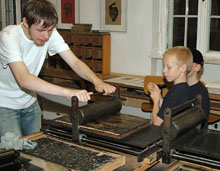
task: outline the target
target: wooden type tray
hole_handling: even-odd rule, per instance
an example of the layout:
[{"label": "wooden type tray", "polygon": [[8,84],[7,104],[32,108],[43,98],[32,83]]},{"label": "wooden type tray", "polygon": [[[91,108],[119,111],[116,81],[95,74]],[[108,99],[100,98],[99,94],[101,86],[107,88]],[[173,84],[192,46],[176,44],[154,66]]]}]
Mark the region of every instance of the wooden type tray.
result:
[{"label": "wooden type tray", "polygon": [[217,171],[219,170],[215,169],[209,167],[203,166],[196,164],[183,161],[174,161],[170,166],[165,169],[162,170],[169,171],[176,171],[180,170],[185,171]]},{"label": "wooden type tray", "polygon": [[[150,126],[150,121],[149,119],[145,119],[140,117],[123,114],[118,113],[116,114],[109,115],[98,119],[95,121],[80,125],[80,129],[81,131],[91,133],[108,137],[117,139],[121,139],[126,137],[140,130],[149,126]],[[72,123],[70,121],[69,116],[65,116],[63,117],[55,120],[55,122],[60,123],[64,126],[70,127],[71,128],[72,127]]]},{"label": "wooden type tray", "polygon": [[24,138],[27,138],[38,143],[37,147],[35,149],[21,152],[21,156],[30,160],[30,163],[41,167],[45,170],[50,171],[55,171],[53,170],[60,171],[78,170],[82,171],[93,170],[113,170],[125,164],[125,157],[120,155],[107,152],[103,151],[99,151],[95,149],[81,146],[76,144],[55,138],[42,133],[43,132],[37,132],[39,133],[32,134]]}]

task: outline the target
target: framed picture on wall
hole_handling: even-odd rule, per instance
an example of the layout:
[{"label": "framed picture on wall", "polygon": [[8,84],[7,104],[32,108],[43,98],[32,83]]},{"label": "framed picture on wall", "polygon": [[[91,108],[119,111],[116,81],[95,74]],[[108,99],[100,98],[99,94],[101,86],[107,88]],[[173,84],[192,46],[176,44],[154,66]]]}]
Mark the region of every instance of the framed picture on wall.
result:
[{"label": "framed picture on wall", "polygon": [[58,16],[58,21],[57,28],[60,29],[71,29],[73,25],[74,24],[79,23],[79,0],[50,0],[54,5],[56,8]]},{"label": "framed picture on wall", "polygon": [[127,19],[127,0],[101,0],[101,30],[106,31],[126,31]]}]

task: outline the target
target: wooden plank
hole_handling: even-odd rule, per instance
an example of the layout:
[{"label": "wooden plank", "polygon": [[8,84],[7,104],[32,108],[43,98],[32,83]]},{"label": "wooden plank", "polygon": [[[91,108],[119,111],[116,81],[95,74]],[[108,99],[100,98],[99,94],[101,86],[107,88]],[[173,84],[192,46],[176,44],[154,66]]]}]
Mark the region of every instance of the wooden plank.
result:
[{"label": "wooden plank", "polygon": [[217,94],[209,93],[209,96],[211,100],[220,100],[220,94]]},{"label": "wooden plank", "polygon": [[122,101],[122,103],[123,105],[132,107],[139,108],[140,110],[142,103],[146,102],[146,100],[135,98],[129,97],[125,97],[124,95],[124,99],[126,100]]},{"label": "wooden plank", "polygon": [[40,133],[35,134],[25,137],[38,143],[37,147],[35,149],[21,152],[21,156],[31,160],[31,163],[35,165],[40,166],[44,169],[48,171],[59,170],[98,170],[113,170],[125,164],[125,158],[124,156],[112,153],[78,145],[73,143],[58,139],[47,135],[40,132]]},{"label": "wooden plank", "polygon": [[210,114],[209,117],[208,123],[211,124],[215,123],[220,121],[220,115]]},{"label": "wooden plank", "polygon": [[143,104],[142,102],[141,108],[143,112],[152,112],[153,106],[153,104],[149,102],[149,103],[144,102]]}]

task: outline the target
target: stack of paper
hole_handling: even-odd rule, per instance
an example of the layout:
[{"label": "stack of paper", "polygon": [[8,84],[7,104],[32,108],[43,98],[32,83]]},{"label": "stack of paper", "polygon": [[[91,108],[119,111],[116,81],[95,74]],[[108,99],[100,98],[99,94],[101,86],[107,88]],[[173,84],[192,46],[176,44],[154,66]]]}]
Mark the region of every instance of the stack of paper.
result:
[{"label": "stack of paper", "polygon": [[123,77],[118,77],[104,80],[107,82],[110,82],[115,83],[128,85],[135,86],[143,88],[144,86],[144,78],[137,78],[131,77],[121,76]]}]

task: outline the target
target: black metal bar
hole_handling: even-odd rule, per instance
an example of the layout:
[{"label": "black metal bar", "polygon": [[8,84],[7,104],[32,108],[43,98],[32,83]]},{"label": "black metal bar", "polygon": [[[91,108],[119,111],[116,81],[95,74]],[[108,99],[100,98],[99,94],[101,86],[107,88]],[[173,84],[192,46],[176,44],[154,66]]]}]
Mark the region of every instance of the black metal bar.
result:
[{"label": "black metal bar", "polygon": [[127,153],[133,155],[137,156],[138,155],[140,154],[140,151],[134,149],[128,146],[126,146],[122,145],[107,141],[99,139],[94,139],[90,137],[84,137],[80,140],[83,142],[85,142],[89,144],[97,145],[101,147],[110,148],[110,149],[118,151]]},{"label": "black metal bar", "polygon": [[118,98],[119,100],[120,96],[120,89],[117,85],[116,90],[116,92],[115,90],[114,96]]},{"label": "black metal bar", "polygon": [[185,154],[173,152],[172,157],[174,159],[186,161],[195,163],[201,165],[210,167],[218,169],[220,169],[220,161],[218,161],[206,158],[201,157],[188,154]]},{"label": "black metal bar", "polygon": [[[115,143],[103,140],[90,137],[84,136],[83,135],[79,141],[83,144],[86,143],[99,146],[102,147],[112,149],[118,151],[119,151],[133,155],[137,156],[141,155],[142,152],[143,154],[143,151],[139,149],[133,148],[135,147],[130,147],[128,146]],[[49,134],[47,135],[53,136],[58,138],[63,139],[70,141],[71,141],[72,135],[71,137],[71,133],[66,132],[62,130],[51,127],[51,128],[44,129],[44,133]]]},{"label": "black metal bar", "polygon": [[51,136],[61,138],[59,139],[64,139],[72,142],[72,137],[71,133],[69,133],[65,131],[62,130],[62,129],[51,127],[46,127],[48,128],[44,128],[43,131],[44,133]]},{"label": "black metal bar", "polygon": [[162,129],[163,133],[163,146],[162,161],[163,163],[170,164],[171,160],[170,152],[171,146],[170,148],[171,136],[171,132],[172,116],[172,112],[170,108],[166,108],[164,112],[164,116],[163,131]]},{"label": "black metal bar", "polygon": [[78,102],[78,98],[75,96],[73,96],[71,100],[72,103],[70,115],[70,119],[72,123],[72,140],[78,143],[79,143],[79,117]]},{"label": "black metal bar", "polygon": [[196,97],[182,104],[176,106],[172,108],[170,108],[172,112],[173,111],[176,110],[180,108],[191,104],[198,105],[198,103],[201,107],[201,99],[202,99],[201,95],[197,95]]}]

